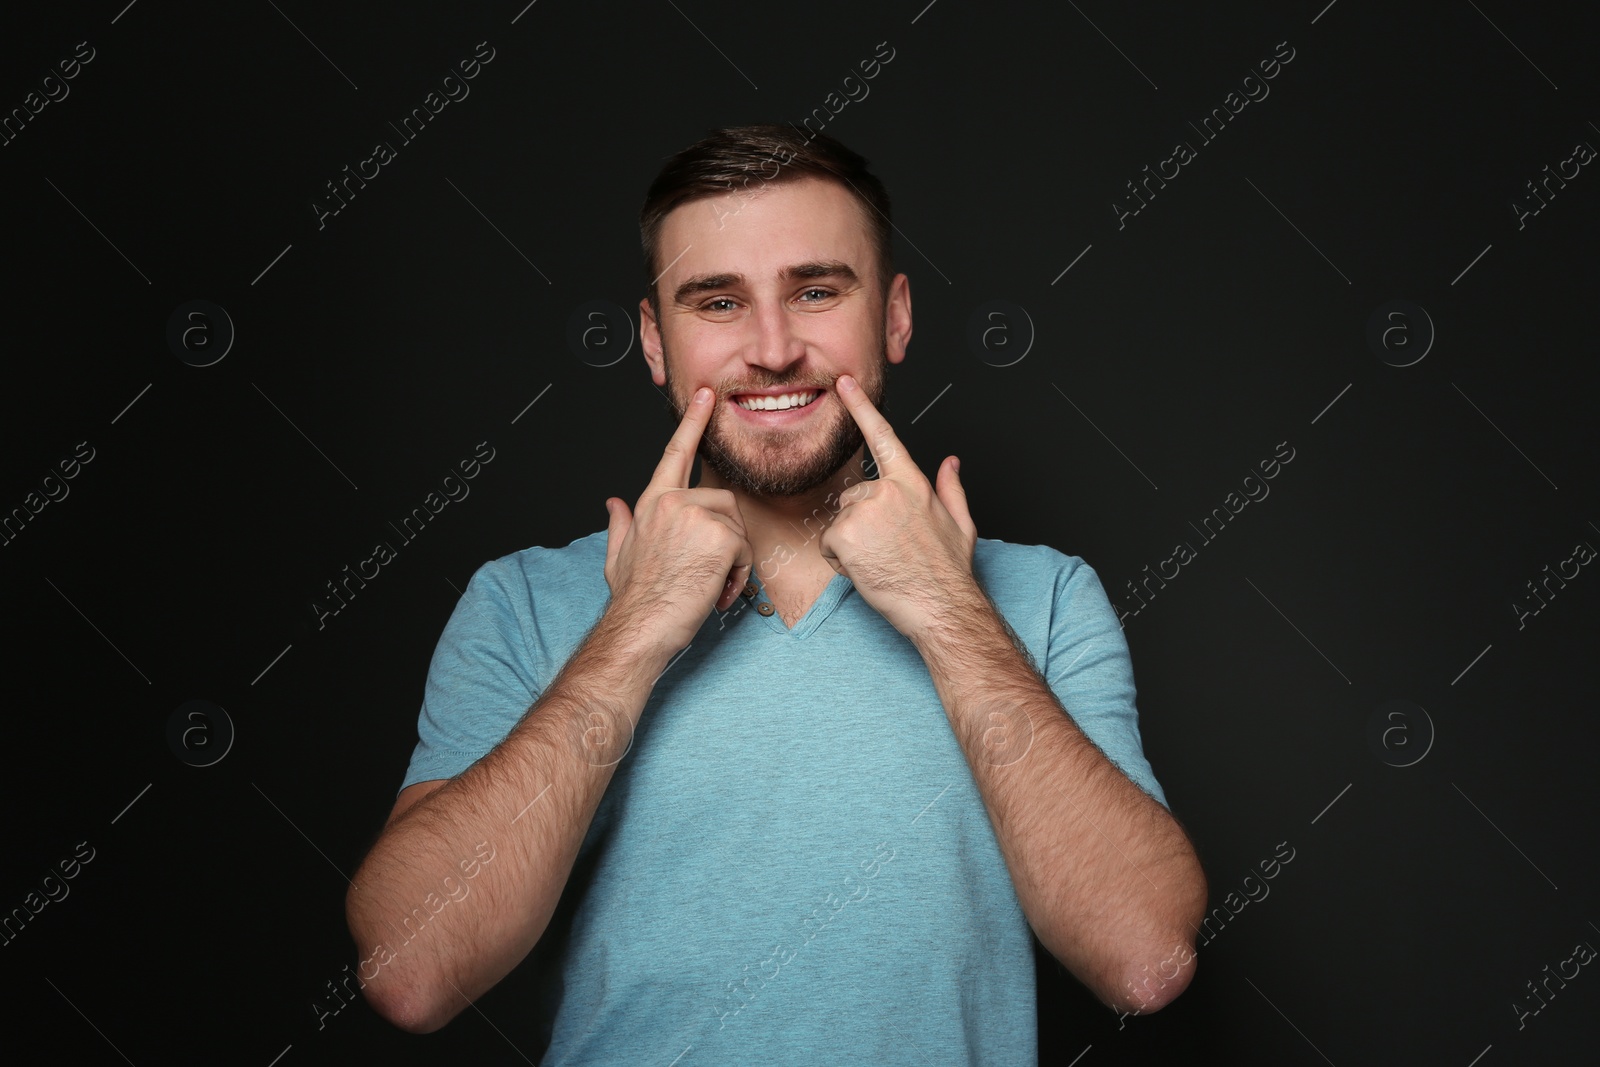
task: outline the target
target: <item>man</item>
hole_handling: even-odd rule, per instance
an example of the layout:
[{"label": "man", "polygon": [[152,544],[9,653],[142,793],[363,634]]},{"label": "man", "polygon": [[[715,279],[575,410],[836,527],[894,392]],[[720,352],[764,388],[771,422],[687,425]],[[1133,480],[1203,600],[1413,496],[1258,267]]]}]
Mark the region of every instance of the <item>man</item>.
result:
[{"label": "man", "polygon": [[[880,412],[886,367],[904,361],[912,327],[908,278],[891,272],[888,197],[862,158],[831,139],[774,126],[721,130],[669,160],[647,197],[640,223],[650,288],[640,307],[644,356],[681,420],[635,507],[608,497],[609,527],[560,549],[528,548],[477,570],[431,661],[414,760],[385,829],[354,879],[347,906],[368,1000],[397,1026],[422,1033],[443,1026],[535,950],[549,975],[550,1063],[928,1062],[1036,1063],[1033,934],[1105,1003],[1126,1013],[1159,1009],[1188,984],[1206,892],[1201,869],[1141,753],[1127,646],[1102,587],[1088,565],[1053,549],[978,538],[953,456],[929,483]],[[705,460],[699,485],[690,486],[696,452]]]}]

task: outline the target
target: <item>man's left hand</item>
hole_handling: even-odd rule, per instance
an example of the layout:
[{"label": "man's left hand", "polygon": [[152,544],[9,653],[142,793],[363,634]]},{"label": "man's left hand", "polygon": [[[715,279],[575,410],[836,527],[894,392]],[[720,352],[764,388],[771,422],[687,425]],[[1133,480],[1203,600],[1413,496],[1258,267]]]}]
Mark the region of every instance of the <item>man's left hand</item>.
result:
[{"label": "man's left hand", "polygon": [[936,474],[937,487],[931,485],[854,377],[842,374],[836,382],[836,393],[859,426],[880,472],[878,479],[859,483],[841,494],[841,510],[819,539],[820,553],[836,571],[849,577],[861,595],[901,633],[915,641],[944,616],[953,604],[985,600],[973,574],[972,564],[977,535],[957,472],[956,457],[947,456]]}]

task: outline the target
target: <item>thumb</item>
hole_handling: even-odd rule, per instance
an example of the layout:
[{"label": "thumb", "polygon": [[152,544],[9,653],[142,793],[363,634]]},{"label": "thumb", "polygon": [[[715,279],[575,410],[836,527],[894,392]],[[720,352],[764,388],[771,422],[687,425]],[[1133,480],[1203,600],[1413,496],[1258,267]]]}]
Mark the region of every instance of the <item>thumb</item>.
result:
[{"label": "thumb", "polygon": [[609,571],[614,565],[621,548],[622,543],[632,525],[632,516],[628,505],[621,499],[608,497],[604,503],[608,512],[608,535],[606,557],[606,567]]},{"label": "thumb", "polygon": [[966,492],[960,481],[959,474],[959,459],[951,455],[941,466],[936,476],[936,493],[941,502],[963,530],[970,534],[975,532],[975,527],[969,512]]}]

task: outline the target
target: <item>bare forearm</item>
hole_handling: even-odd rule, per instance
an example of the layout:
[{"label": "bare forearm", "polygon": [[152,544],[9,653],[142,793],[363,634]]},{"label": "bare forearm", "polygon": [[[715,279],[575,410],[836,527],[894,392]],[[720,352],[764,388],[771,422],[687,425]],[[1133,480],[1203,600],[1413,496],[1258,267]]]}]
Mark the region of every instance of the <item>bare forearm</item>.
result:
[{"label": "bare forearm", "polygon": [[533,707],[494,750],[401,815],[384,832],[359,869],[347,898],[347,915],[364,962],[360,973],[366,994],[381,1013],[406,1030],[434,1031],[498,982],[532,950],[550,920],[599,803],[665,660],[627,640],[627,619],[607,613]]},{"label": "bare forearm", "polygon": [[[1188,839],[1171,815],[1116,768],[1080,730],[1012,640],[1003,622],[980,592],[917,642],[984,800],[1025,915],[1044,946],[1110,1006],[1155,1010],[1154,994],[1139,984],[1145,968],[1172,957],[1176,946],[1190,946],[1206,900],[1205,878]],[[1188,979],[1185,971],[1181,983],[1164,982],[1165,1000],[1177,994]]]}]

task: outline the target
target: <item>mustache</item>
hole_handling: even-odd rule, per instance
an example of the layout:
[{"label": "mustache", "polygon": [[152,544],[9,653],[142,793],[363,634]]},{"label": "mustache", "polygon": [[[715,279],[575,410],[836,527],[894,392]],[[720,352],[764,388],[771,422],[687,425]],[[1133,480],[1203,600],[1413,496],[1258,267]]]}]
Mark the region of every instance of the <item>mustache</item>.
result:
[{"label": "mustache", "polygon": [[778,388],[800,391],[808,389],[828,390],[836,388],[837,375],[825,380],[807,380],[800,378],[745,382],[730,386],[720,385],[716,388],[719,399],[746,392],[761,391]]}]

